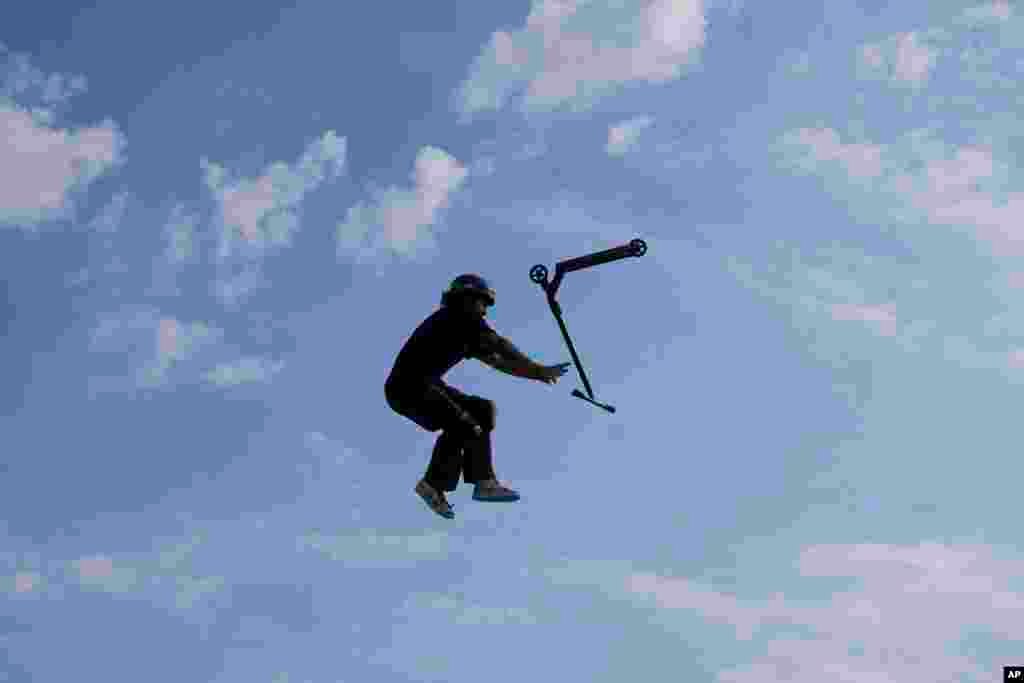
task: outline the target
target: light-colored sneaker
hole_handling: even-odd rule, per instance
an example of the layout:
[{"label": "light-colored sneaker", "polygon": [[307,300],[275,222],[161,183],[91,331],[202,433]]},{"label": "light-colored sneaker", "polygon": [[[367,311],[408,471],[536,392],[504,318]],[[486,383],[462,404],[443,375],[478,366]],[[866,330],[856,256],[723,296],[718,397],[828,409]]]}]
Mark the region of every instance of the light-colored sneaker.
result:
[{"label": "light-colored sneaker", "polygon": [[447,519],[454,519],[454,513],[443,492],[437,490],[424,480],[420,480],[415,487],[415,491],[427,504],[435,513]]},{"label": "light-colored sneaker", "polygon": [[492,479],[476,483],[472,497],[475,501],[487,502],[514,502],[520,499],[518,492],[504,486],[496,480]]}]

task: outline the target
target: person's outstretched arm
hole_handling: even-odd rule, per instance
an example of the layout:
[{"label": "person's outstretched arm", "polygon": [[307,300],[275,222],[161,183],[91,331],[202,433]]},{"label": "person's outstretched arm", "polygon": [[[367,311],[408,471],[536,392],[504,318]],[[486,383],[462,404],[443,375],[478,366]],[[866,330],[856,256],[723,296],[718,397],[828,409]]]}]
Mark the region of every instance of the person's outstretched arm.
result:
[{"label": "person's outstretched arm", "polygon": [[497,370],[513,376],[534,380],[539,380],[543,378],[545,368],[531,359],[520,351],[508,340],[495,333],[490,333],[484,337],[481,353],[478,357],[485,364]]},{"label": "person's outstretched arm", "polygon": [[479,359],[492,368],[513,376],[549,383],[555,382],[561,375],[565,374],[568,363],[559,364],[555,366],[545,366],[537,363],[521,352],[508,340],[495,333],[491,333],[485,337],[482,352]]}]

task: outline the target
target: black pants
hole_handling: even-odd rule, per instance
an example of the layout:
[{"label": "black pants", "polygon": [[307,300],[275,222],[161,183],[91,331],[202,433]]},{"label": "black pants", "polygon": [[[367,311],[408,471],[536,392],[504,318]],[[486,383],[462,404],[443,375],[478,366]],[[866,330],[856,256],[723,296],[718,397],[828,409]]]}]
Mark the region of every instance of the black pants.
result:
[{"label": "black pants", "polygon": [[[495,407],[493,402],[478,396],[466,394],[440,381],[429,383],[411,383],[403,384],[388,382],[385,386],[385,397],[392,410],[412,421],[422,428],[432,432],[440,430],[424,479],[439,491],[455,491],[461,474],[467,485],[494,478],[490,432],[494,429]],[[478,435],[473,433],[473,424],[478,425],[482,432]]]}]

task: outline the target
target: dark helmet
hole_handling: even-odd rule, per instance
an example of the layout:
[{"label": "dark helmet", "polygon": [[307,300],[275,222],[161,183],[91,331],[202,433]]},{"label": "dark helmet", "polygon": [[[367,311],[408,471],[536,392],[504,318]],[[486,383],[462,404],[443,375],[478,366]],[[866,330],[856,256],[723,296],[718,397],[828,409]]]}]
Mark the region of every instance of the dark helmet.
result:
[{"label": "dark helmet", "polygon": [[496,297],[495,292],[484,278],[476,274],[469,273],[460,275],[453,280],[448,290],[443,293],[441,301],[442,305],[447,305],[452,299],[467,296],[475,296],[483,298],[489,305],[494,306]]}]

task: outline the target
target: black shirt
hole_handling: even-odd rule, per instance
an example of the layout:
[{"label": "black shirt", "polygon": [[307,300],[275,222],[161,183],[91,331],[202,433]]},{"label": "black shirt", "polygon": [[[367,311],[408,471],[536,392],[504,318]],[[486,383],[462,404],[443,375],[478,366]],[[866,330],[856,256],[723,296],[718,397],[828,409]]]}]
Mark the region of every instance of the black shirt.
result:
[{"label": "black shirt", "polygon": [[438,382],[449,371],[461,361],[481,354],[481,347],[484,337],[494,332],[481,315],[455,307],[442,306],[418,325],[399,352],[386,384],[393,387]]}]

